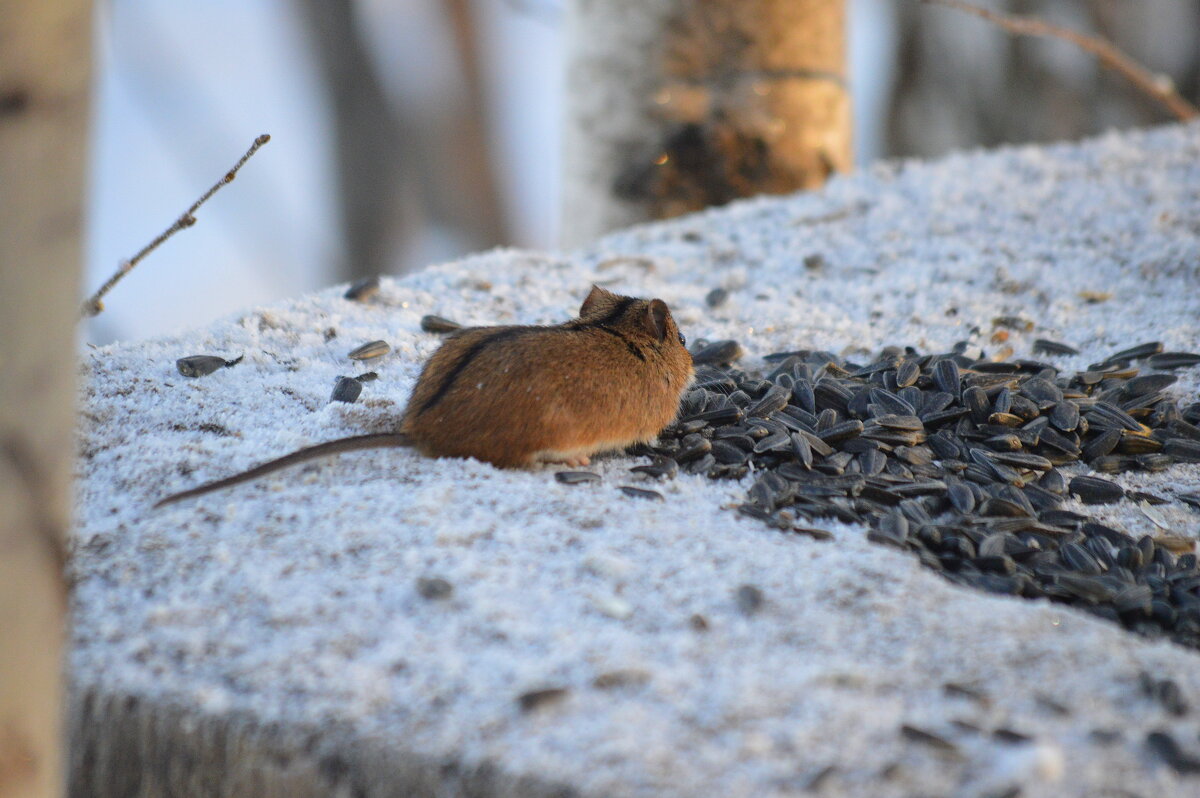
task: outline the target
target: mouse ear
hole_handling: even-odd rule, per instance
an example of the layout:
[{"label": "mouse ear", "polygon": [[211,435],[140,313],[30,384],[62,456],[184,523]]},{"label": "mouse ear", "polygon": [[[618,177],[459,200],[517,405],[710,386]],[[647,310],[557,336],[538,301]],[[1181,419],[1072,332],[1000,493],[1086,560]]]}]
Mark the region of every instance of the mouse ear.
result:
[{"label": "mouse ear", "polygon": [[648,304],[646,312],[646,330],[658,340],[662,341],[666,336],[670,314],[666,304],[662,300],[654,299]]},{"label": "mouse ear", "polygon": [[581,306],[579,312],[580,317],[588,316],[602,310],[612,303],[616,298],[614,294],[597,285],[593,284],[591,289]]}]

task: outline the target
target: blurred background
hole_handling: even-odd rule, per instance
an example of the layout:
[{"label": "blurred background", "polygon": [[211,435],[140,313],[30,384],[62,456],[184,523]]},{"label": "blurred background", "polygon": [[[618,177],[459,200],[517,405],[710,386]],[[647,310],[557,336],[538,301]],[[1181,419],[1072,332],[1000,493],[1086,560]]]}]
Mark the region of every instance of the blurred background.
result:
[{"label": "blurred background", "polygon": [[[89,295],[116,267],[169,225],[265,131],[273,138],[228,187],[197,213],[198,222],[151,255],[112,293],[105,312],[87,324],[87,340],[98,343],[156,335],[209,321],[220,315],[368,274],[397,274],[494,246],[554,249],[557,243],[564,48],[561,0],[207,0],[101,0],[96,3],[96,55],[85,287]],[[974,17],[910,0],[847,0],[857,167],[888,156],[934,156],[958,148],[1077,138],[1111,129],[1173,121],[1165,112],[1075,48],[1060,41],[1017,39]],[[979,0],[990,8],[1033,14],[1080,31],[1105,35],[1156,72],[1168,76],[1188,99],[1200,102],[1200,0]]]}]

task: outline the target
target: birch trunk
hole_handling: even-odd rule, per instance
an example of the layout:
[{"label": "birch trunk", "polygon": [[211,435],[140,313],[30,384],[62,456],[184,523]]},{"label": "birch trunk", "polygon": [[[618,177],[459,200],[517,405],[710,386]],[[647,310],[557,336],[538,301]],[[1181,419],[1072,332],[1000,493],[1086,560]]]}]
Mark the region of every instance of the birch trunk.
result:
[{"label": "birch trunk", "polygon": [[577,245],[611,229],[650,219],[665,218],[757,194],[776,194],[820,186],[832,172],[851,168],[851,109],[845,74],[845,10],[843,0],[571,0],[567,18],[567,116],[564,159],[563,238],[566,245]]},{"label": "birch trunk", "polygon": [[69,508],[69,478],[73,454],[74,344],[79,304],[80,228],[86,140],[91,31],[88,0],[11,0],[0,18],[0,229],[0,796],[50,796],[62,793],[61,695],[65,594],[62,563]]}]

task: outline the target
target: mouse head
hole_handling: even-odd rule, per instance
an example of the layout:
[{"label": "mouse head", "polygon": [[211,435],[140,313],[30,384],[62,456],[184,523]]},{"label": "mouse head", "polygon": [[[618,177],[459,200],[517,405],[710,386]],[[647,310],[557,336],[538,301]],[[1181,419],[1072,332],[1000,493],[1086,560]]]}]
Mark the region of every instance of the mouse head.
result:
[{"label": "mouse head", "polygon": [[656,350],[673,359],[685,359],[690,371],[691,359],[686,349],[686,340],[678,328],[666,304],[660,299],[649,300],[618,295],[594,284],[580,308],[579,320],[589,325],[614,328],[624,333],[650,339],[656,346]]}]

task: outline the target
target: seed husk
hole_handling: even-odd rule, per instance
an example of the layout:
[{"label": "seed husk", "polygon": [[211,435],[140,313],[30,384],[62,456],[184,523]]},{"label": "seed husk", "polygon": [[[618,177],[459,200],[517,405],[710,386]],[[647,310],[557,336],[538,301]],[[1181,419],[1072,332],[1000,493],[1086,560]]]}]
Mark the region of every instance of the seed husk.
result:
[{"label": "seed husk", "polygon": [[901,735],[912,741],[926,745],[946,755],[959,759],[962,755],[958,746],[945,738],[932,732],[911,725],[905,724],[900,727]]},{"label": "seed husk", "polygon": [[236,365],[243,360],[244,354],[232,360],[227,360],[218,356],[206,355],[195,355],[177,359],[176,364],[177,370],[182,376],[195,378],[208,375],[222,368],[228,368]]},{"label": "seed husk", "polygon": [[1169,370],[1194,366],[1200,364],[1200,354],[1184,352],[1163,352],[1150,356],[1147,360],[1147,365],[1152,368]]},{"label": "seed husk", "polygon": [[1069,482],[1069,492],[1080,499],[1084,504],[1099,504],[1112,503],[1124,498],[1125,492],[1122,487],[1112,482],[1097,477],[1083,476],[1077,476]]},{"label": "seed husk", "polygon": [[787,390],[779,387],[775,387],[768,390],[764,396],[747,408],[746,415],[752,417],[768,418],[773,414],[786,406],[790,397]]},{"label": "seed husk", "polygon": [[1057,355],[1076,355],[1081,354],[1079,350],[1069,345],[1047,339],[1039,338],[1034,341],[1032,348],[1034,352],[1039,353]]},{"label": "seed husk", "polygon": [[738,587],[735,592],[735,601],[740,611],[746,615],[751,615],[757,613],[761,608],[764,602],[764,596],[762,592],[758,587],[748,584],[743,584]]},{"label": "seed husk", "polygon": [[722,305],[728,300],[729,294],[728,290],[722,287],[718,287],[709,291],[705,297],[705,303],[711,308],[716,308]]},{"label": "seed husk", "polygon": [[663,501],[665,497],[657,491],[630,486],[620,486],[620,490],[627,496],[634,498]]},{"label": "seed husk", "polygon": [[920,366],[916,361],[910,360],[904,360],[899,365],[896,372],[896,385],[901,388],[915,384],[920,375]]},{"label": "seed husk", "polygon": [[858,435],[863,431],[864,427],[863,423],[856,419],[835,424],[822,432],[818,432],[818,437],[827,444],[837,442]]},{"label": "seed husk", "polygon": [[740,359],[744,354],[744,350],[736,340],[723,340],[710,343],[692,354],[693,365],[728,365]]},{"label": "seed husk", "polygon": [[1157,755],[1168,765],[1178,773],[1185,775],[1191,775],[1200,773],[1200,758],[1183,750],[1179,744],[1168,732],[1161,730],[1149,732],[1146,738],[1146,747]]},{"label": "seed husk", "polygon": [[453,586],[446,579],[439,577],[422,577],[417,580],[417,591],[423,598],[431,600],[436,600],[449,598],[453,592]]},{"label": "seed husk", "polygon": [[599,474],[587,471],[560,471],[555,473],[555,480],[563,484],[574,485],[589,483],[600,482],[601,478]]},{"label": "seed husk", "polygon": [[1092,439],[1082,450],[1081,455],[1083,459],[1090,462],[1113,451],[1122,438],[1122,431],[1118,429],[1108,429]]},{"label": "seed husk", "polygon": [[347,403],[354,403],[362,392],[362,382],[357,378],[345,376],[339,376],[337,379],[329,401],[331,402],[336,401]]},{"label": "seed husk", "polygon": [[422,317],[420,321],[420,327],[424,332],[433,333],[448,333],[463,329],[460,323],[435,315],[430,314]]},{"label": "seed husk", "polygon": [[1177,438],[1167,441],[1162,448],[1162,453],[1172,457],[1181,462],[1192,463],[1200,463],[1200,442],[1181,438]]},{"label": "seed husk", "polygon": [[1163,343],[1158,341],[1139,344],[1119,351],[1114,353],[1107,358],[1103,363],[1108,364],[1145,358],[1163,352]]},{"label": "seed husk", "polygon": [[351,359],[360,360],[365,360],[378,358],[387,355],[391,350],[391,346],[386,342],[381,340],[377,340],[363,344],[349,352],[347,356]]},{"label": "seed husk", "polygon": [[376,295],[379,291],[380,287],[380,279],[378,275],[363,278],[353,283],[343,295],[345,299],[356,301],[365,301]]},{"label": "seed husk", "polygon": [[519,695],[517,699],[521,711],[528,713],[558,702],[566,698],[570,692],[565,688],[559,687],[552,687],[525,692]]},{"label": "seed husk", "polygon": [[898,430],[914,431],[923,430],[924,425],[920,418],[914,415],[907,415],[885,414],[874,419],[875,423],[882,427]]}]

